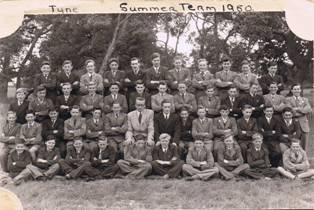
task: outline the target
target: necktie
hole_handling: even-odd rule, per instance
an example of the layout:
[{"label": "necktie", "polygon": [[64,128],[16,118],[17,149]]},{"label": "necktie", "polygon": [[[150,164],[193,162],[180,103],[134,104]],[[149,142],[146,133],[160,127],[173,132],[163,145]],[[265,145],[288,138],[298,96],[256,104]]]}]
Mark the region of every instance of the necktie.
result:
[{"label": "necktie", "polygon": [[184,127],[186,124],[186,120],[182,120],[184,121],[182,122]]},{"label": "necktie", "polygon": [[75,118],[74,120],[74,127],[76,127],[76,124],[77,120]]},{"label": "necktie", "polygon": [[116,113],[115,116],[117,118],[120,116]]},{"label": "necktie", "polygon": [[234,99],[233,97],[230,99],[231,105],[233,108],[234,100]]},{"label": "necktie", "polygon": [[66,75],[69,80],[70,75],[71,74],[66,74]]},{"label": "necktie", "polygon": [[201,75],[203,80],[205,80],[205,72],[202,72]]},{"label": "necktie", "polygon": [[299,102],[301,102],[300,97],[296,97],[296,103],[297,107],[301,107],[301,103]]},{"label": "necktie", "polygon": [[92,81],[92,76],[94,75],[90,74],[89,76],[89,80]]},{"label": "necktie", "polygon": [[185,100],[185,95],[186,94],[182,93],[182,99]]},{"label": "necktie", "polygon": [[44,75],[46,81],[48,79],[48,75]]},{"label": "necktie", "polygon": [[138,120],[141,125],[142,118],[142,114],[143,113],[139,112]]},{"label": "necktie", "polygon": [[95,124],[98,125],[98,119],[95,119]]},{"label": "necktie", "polygon": [[101,160],[102,158],[101,157],[101,153],[102,151],[100,149],[98,159]]}]

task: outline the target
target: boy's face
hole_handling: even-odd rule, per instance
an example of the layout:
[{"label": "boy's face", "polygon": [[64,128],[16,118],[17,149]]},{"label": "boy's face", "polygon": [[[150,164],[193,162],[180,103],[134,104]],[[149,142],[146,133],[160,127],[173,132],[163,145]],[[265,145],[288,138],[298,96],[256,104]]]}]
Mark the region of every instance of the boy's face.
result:
[{"label": "boy's face", "polygon": [[62,68],[63,70],[66,74],[70,74],[73,68],[72,64],[65,64],[65,66],[64,64]]},{"label": "boy's face", "polygon": [[243,67],[241,69],[243,73],[249,73],[250,69],[250,68],[249,64],[245,64],[241,66]]},{"label": "boy's face", "polygon": [[270,93],[275,94],[276,94],[278,90],[278,86],[275,84],[271,84],[269,87],[269,89]]},{"label": "boy's face", "polygon": [[56,111],[50,111],[49,113],[49,117],[52,119],[56,119],[58,115],[58,112]]},{"label": "boy's face", "polygon": [[271,118],[272,117],[274,112],[273,108],[269,107],[270,108],[266,108],[264,111],[265,116],[269,118]]},{"label": "boy's face", "polygon": [[164,138],[161,140],[160,141],[161,146],[165,148],[166,147],[168,146],[169,142],[168,138]]},{"label": "boy's face", "polygon": [[207,63],[208,62],[202,61],[198,63],[198,67],[200,71],[207,71],[208,68]]},{"label": "boy's face", "polygon": [[300,150],[300,148],[301,148],[299,143],[297,142],[292,142],[291,145],[291,150],[294,152],[296,152]]},{"label": "boy's face", "polygon": [[95,93],[96,91],[96,86],[94,85],[89,85],[88,88],[88,92],[91,93]]},{"label": "boy's face", "polygon": [[131,63],[131,67],[133,71],[138,71],[140,66],[140,64],[138,60],[132,60]]},{"label": "boy's face", "polygon": [[116,85],[111,85],[110,90],[111,94],[118,94],[119,90],[119,87]]},{"label": "boy's face", "polygon": [[214,96],[215,91],[214,88],[208,88],[206,91],[207,96],[211,97]]},{"label": "boy's face", "polygon": [[268,68],[268,72],[271,74],[276,74],[278,67],[276,64],[275,66],[271,66]]},{"label": "boy's face", "polygon": [[95,66],[93,62],[89,62],[86,66],[86,69],[88,73],[94,73],[95,71]]},{"label": "boy's face", "polygon": [[43,65],[41,68],[42,73],[46,75],[47,73],[48,75],[51,69],[49,65]]},{"label": "boy's face", "polygon": [[136,100],[136,102],[135,106],[137,110],[137,111],[142,112],[145,108],[145,101]]},{"label": "boy's face", "polygon": [[47,149],[48,150],[52,150],[55,146],[55,140],[50,140],[45,142]]},{"label": "boy's face", "polygon": [[174,60],[174,65],[176,69],[180,69],[182,65],[182,60],[181,59],[178,59]]},{"label": "boy's face", "polygon": [[185,93],[187,88],[185,84],[179,84],[178,87],[179,92],[181,93]]},{"label": "boy's face", "polygon": [[222,66],[223,70],[228,70],[226,71],[230,70],[231,66],[231,62],[229,61],[224,61],[223,63],[222,61]]},{"label": "boy's face", "polygon": [[220,113],[223,118],[229,117],[228,116],[230,112],[228,111],[230,110],[222,110],[224,109],[220,110]]},{"label": "boy's face", "polygon": [[232,136],[229,137],[224,140],[224,143],[227,149],[232,149],[233,148],[234,140]]},{"label": "boy's face", "polygon": [[254,86],[253,84],[250,88],[250,92],[256,94],[258,90],[258,86],[254,84]]},{"label": "boy's face", "polygon": [[101,111],[99,110],[94,110],[93,113],[93,118],[98,119],[101,117]]},{"label": "boy's face", "polygon": [[72,89],[71,85],[63,85],[62,87],[62,91],[64,95],[70,95],[70,94],[72,90]]},{"label": "boy's face", "polygon": [[72,109],[70,112],[71,116],[74,117],[78,117],[80,115],[80,111],[77,109]]},{"label": "boy's face", "polygon": [[189,115],[188,111],[185,110],[180,112],[180,117],[186,119],[187,119]]},{"label": "boy's face", "polygon": [[119,113],[121,111],[121,107],[120,104],[113,104],[112,107],[112,111],[115,113]]},{"label": "boy's face", "polygon": [[103,150],[107,147],[108,143],[107,138],[106,139],[102,140],[104,139],[98,141],[98,145],[101,150]]},{"label": "boy's face", "polygon": [[137,84],[135,88],[136,88],[137,93],[143,94],[142,93],[144,92],[145,88],[143,84]]},{"label": "boy's face", "polygon": [[16,151],[20,154],[24,152],[23,151],[26,149],[24,144],[19,143],[18,144],[17,143],[15,147]]},{"label": "boy's face", "polygon": [[203,141],[197,140],[194,142],[194,146],[196,149],[200,149],[203,148],[204,144]]},{"label": "boy's face", "polygon": [[206,111],[203,107],[202,109],[198,109],[197,113],[200,118],[204,118],[206,115]]},{"label": "boy's face", "polygon": [[160,65],[160,58],[159,57],[155,57],[157,58],[152,59],[152,63],[154,67],[159,67]]},{"label": "boy's face", "polygon": [[37,97],[40,98],[45,98],[46,94],[46,90],[40,90],[42,91],[37,91]]},{"label": "boy's face", "polygon": [[171,103],[163,103],[162,107],[163,113],[168,114],[170,113],[171,107]]},{"label": "boy's face", "polygon": [[158,87],[159,93],[165,93],[167,89],[167,86],[165,85],[159,85]]},{"label": "boy's face", "polygon": [[75,140],[73,144],[73,146],[74,146],[76,150],[78,150],[82,148],[83,144],[82,140]]},{"label": "boy's face", "polygon": [[235,88],[230,88],[228,91],[228,95],[231,97],[236,97],[237,93],[237,89]]},{"label": "boy's face", "polygon": [[118,63],[114,62],[111,62],[109,66],[111,70],[115,70],[113,71],[118,70]]},{"label": "boy's face", "polygon": [[143,140],[137,140],[136,143],[135,143],[137,148],[144,148],[145,144],[145,141]]},{"label": "boy's face", "polygon": [[259,137],[253,140],[254,147],[255,146],[257,148],[261,148],[262,142],[263,144],[263,139],[260,137]]},{"label": "boy's face", "polygon": [[16,117],[17,118],[15,113],[13,114],[14,113],[9,113],[7,116],[7,121],[12,124],[13,123],[16,121]]},{"label": "boy's face", "polygon": [[22,101],[25,99],[25,93],[23,92],[18,92],[16,95],[17,100]]},{"label": "boy's face", "polygon": [[283,118],[286,120],[291,120],[293,116],[292,112],[288,111],[287,111],[283,113]]},{"label": "boy's face", "polygon": [[35,118],[34,114],[30,113],[26,115],[25,118],[27,122],[33,122]]},{"label": "boy's face", "polygon": [[252,109],[251,108],[247,108],[242,111],[243,115],[243,117],[247,119],[248,118],[250,118],[252,113]]},{"label": "boy's face", "polygon": [[293,87],[291,91],[292,92],[294,96],[300,96],[301,91],[301,87],[298,85],[297,85]]}]

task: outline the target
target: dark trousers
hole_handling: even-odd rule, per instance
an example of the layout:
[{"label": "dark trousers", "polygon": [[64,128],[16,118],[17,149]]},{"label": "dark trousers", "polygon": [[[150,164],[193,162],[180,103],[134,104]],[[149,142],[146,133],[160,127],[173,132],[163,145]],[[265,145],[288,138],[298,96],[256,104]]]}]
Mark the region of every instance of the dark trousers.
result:
[{"label": "dark trousers", "polygon": [[239,140],[238,143],[241,149],[241,151],[243,158],[244,162],[247,162],[247,151],[249,147],[250,149],[251,143],[252,145],[251,141],[243,141]]},{"label": "dark trousers", "polygon": [[100,175],[100,171],[93,167],[92,167],[91,163],[87,161],[76,164],[75,164],[63,159],[59,161],[59,165],[60,165],[62,171],[66,174],[70,174],[70,176],[74,179],[78,178],[79,177],[84,174],[89,175],[87,176],[94,177]]},{"label": "dark trousers", "polygon": [[93,162],[92,165],[95,168],[100,171],[100,176],[104,177],[105,178],[113,178],[115,174],[119,171],[119,166],[116,164],[112,165],[108,165],[101,163],[97,162]]},{"label": "dark trousers", "polygon": [[279,142],[275,141],[264,141],[264,143],[269,151],[269,156],[270,162],[272,166],[273,167],[277,167],[281,165],[282,154],[281,153],[280,149]]},{"label": "dark trousers", "polygon": [[277,175],[278,174],[278,170],[275,168],[249,168],[251,169],[246,169],[243,173],[251,178],[256,179],[260,179],[266,177],[271,177],[271,178]]},{"label": "dark trousers", "polygon": [[174,161],[171,161],[171,165],[162,165],[160,164],[156,161],[152,161],[151,163],[153,170],[155,174],[163,176],[164,175],[168,174],[170,178],[174,178],[179,176],[182,169],[182,167],[184,163],[182,160],[178,160]]}]

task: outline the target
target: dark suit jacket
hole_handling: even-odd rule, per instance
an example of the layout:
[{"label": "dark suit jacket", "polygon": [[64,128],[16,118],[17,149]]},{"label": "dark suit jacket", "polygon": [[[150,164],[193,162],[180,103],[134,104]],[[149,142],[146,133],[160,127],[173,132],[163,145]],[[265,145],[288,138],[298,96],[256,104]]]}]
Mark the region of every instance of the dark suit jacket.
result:
[{"label": "dark suit jacket", "polygon": [[108,82],[104,82],[104,86],[105,88],[109,88],[111,84],[116,83],[118,83],[120,85],[120,89],[124,88],[123,87],[125,75],[125,72],[120,70],[116,70],[118,71],[114,74],[116,75],[114,77],[113,74],[111,70],[104,72],[104,80],[106,80],[107,78]]},{"label": "dark suit jacket", "polygon": [[[104,151],[100,151],[99,147],[96,148],[98,149],[94,151],[92,155],[92,165],[97,166],[95,167],[99,166],[102,167],[102,166],[106,167],[111,166],[115,164],[116,155],[116,151],[115,150],[111,145],[107,145],[107,146]],[[101,160],[105,160],[108,159],[109,161],[105,163],[101,163]]]},{"label": "dark suit jacket", "polygon": [[[241,141],[250,141],[252,140],[252,136],[256,131],[257,133],[258,129],[256,119],[255,119],[251,117],[247,123],[243,117],[237,120],[238,132],[238,139]],[[246,134],[243,134],[242,131],[246,131]]]},{"label": "dark suit jacket", "polygon": [[224,123],[222,117],[218,117],[214,119],[213,124],[213,131],[215,138],[215,140],[223,140],[225,133],[224,131],[229,129],[231,130],[231,134],[235,136],[238,134],[237,124],[235,119],[233,118],[228,118],[226,122],[227,123]]},{"label": "dark suit jacket", "polygon": [[166,72],[169,70],[165,67],[161,66],[160,65],[158,75],[156,72],[154,68],[155,67],[152,67],[148,68],[145,72],[145,84],[151,94],[156,94],[158,91],[158,83],[151,83],[151,81],[166,81]]},{"label": "dark suit jacket", "polygon": [[67,154],[65,158],[65,160],[71,163],[81,165],[83,162],[90,161],[91,157],[91,155],[90,151],[83,146],[80,153],[77,153],[76,149],[73,147],[69,147],[68,151],[67,149]]},{"label": "dark suit jacket", "polygon": [[[278,132],[277,134],[278,119],[273,116],[270,121],[270,123],[269,124],[265,116],[263,116],[259,118],[257,122],[258,126],[258,128],[259,132],[263,134],[264,140],[265,142],[274,141],[278,141]],[[275,131],[275,133],[272,132]]]},{"label": "dark suit jacket", "polygon": [[133,70],[130,70],[126,72],[126,74],[125,78],[127,78],[132,82],[124,82],[124,87],[127,87],[128,89],[129,94],[130,92],[134,92],[135,90],[136,81],[139,80],[146,81],[144,80],[145,78],[145,73],[141,70],[139,70],[137,75],[136,76]]},{"label": "dark suit jacket", "polygon": [[169,134],[172,138],[171,137],[171,142],[173,142],[177,144],[178,145],[180,138],[179,140],[180,134],[180,126],[179,121],[180,123],[180,118],[175,114],[173,114],[171,113],[168,120],[166,120],[163,114],[164,113],[160,113],[154,116],[154,132],[155,140],[159,142],[159,138],[160,134],[165,133]]},{"label": "dark suit jacket", "polygon": [[99,131],[104,131],[104,121],[101,117],[96,125],[95,120],[92,118],[86,120],[86,138],[90,140],[96,140],[97,137],[99,137]]},{"label": "dark suit jacket", "polygon": [[[289,126],[286,124],[282,117],[281,118],[278,123],[277,129],[277,133],[279,137],[279,141],[283,143],[287,143],[290,144],[292,138],[296,138],[300,139],[301,137],[301,130],[299,122],[294,119],[292,121],[291,125]],[[288,136],[288,138],[283,136],[285,134],[289,135]]]},{"label": "dark suit jacket", "polygon": [[[57,83],[59,91],[61,92],[62,89],[61,84],[64,83],[70,83],[72,86],[72,91],[71,93],[76,95],[79,94],[79,90],[80,86],[79,81],[80,83],[80,78],[78,74],[74,73],[73,70],[72,71],[69,77],[68,78],[64,71],[59,72],[57,75]],[[77,85],[73,85],[74,81],[75,83],[77,80],[78,84]]]},{"label": "dark suit jacket", "polygon": [[129,99],[129,112],[133,111],[137,108],[135,106],[136,98],[139,97],[143,97],[145,100],[145,104],[147,109],[151,109],[151,95],[149,93],[145,92],[144,92],[142,96],[137,93],[138,92],[133,92],[131,93],[130,93],[129,97],[128,101]]},{"label": "dark suit jacket", "polygon": [[278,75],[276,75],[273,77],[271,77],[269,73],[268,73],[264,75],[259,79],[259,83],[262,89],[263,93],[263,95],[268,94],[269,92],[268,88],[269,86],[272,82],[276,82],[278,84],[282,84],[278,86],[278,92],[282,91],[284,89],[284,85],[282,76]]},{"label": "dark suit jacket", "polygon": [[[224,144],[222,146],[218,148],[217,155],[217,161],[219,164],[220,165],[225,168],[231,167],[235,167],[240,165],[244,163],[243,159],[240,146],[236,144],[234,144],[234,146],[231,150],[227,150]],[[224,159],[228,160],[228,163],[226,163],[225,164]]]},{"label": "dark suit jacket", "polygon": [[250,166],[252,168],[269,168],[270,166],[269,156],[269,152],[267,148],[266,147],[262,145],[261,149],[258,152],[253,145],[247,151],[247,162]]},{"label": "dark suit jacket", "polygon": [[[32,163],[32,159],[30,154],[28,150],[24,150],[24,152],[19,155],[18,155],[16,150],[15,149],[9,154],[8,159],[8,168],[10,176],[13,177],[17,176],[21,171],[25,169],[27,165]],[[17,164],[13,165],[13,163],[14,162]]]},{"label": "dark suit jacket", "polygon": [[221,105],[224,105],[228,107],[230,111],[230,116],[235,118],[237,119],[241,117],[242,115],[240,107],[240,97],[235,97],[234,101],[232,104],[230,99],[229,96],[227,96],[221,99]]},{"label": "dark suit jacket", "polygon": [[[79,102],[78,97],[71,94],[68,99],[69,100],[65,101],[64,95],[61,95],[56,98],[55,105],[56,109],[60,112],[59,113],[60,118],[61,118],[65,120],[71,117],[70,112],[71,108],[75,105],[79,105]],[[60,106],[62,105],[69,106],[69,108],[67,109],[61,109]]]},{"label": "dark suit jacket", "polygon": [[[246,104],[250,105],[256,109],[254,110],[253,111],[252,116],[253,118],[257,118],[261,116],[263,112],[263,108],[265,105],[264,97],[261,95],[255,95],[254,97],[249,94],[245,94],[240,101],[239,107],[241,108]],[[263,107],[260,106],[263,105]]]},{"label": "dark suit jacket", "polygon": [[171,144],[169,144],[168,148],[166,153],[163,152],[161,145],[154,147],[153,152],[153,160],[171,161],[175,160],[179,158],[178,150],[177,146],[175,146]]},{"label": "dark suit jacket", "polygon": [[49,167],[50,166],[56,163],[60,160],[61,157],[59,149],[55,147],[52,151],[48,151],[46,148],[46,145],[42,145],[39,150],[38,152],[38,156],[37,158],[49,161],[47,163],[37,162],[34,164],[40,168],[44,169],[48,169]]},{"label": "dark suit jacket", "polygon": [[[57,138],[57,140],[61,140],[63,139],[64,131],[64,121],[62,119],[58,118],[57,119],[53,126],[52,123],[51,119],[49,119],[45,120],[42,124],[42,135],[44,139],[46,139],[48,135],[55,135]],[[53,131],[56,130],[58,131],[57,134],[54,134]]]},{"label": "dark suit jacket", "polygon": [[18,103],[16,99],[13,103],[10,104],[9,110],[16,112],[16,116],[17,116],[16,122],[22,124],[26,123],[26,118],[25,120],[26,113],[28,109],[29,105],[29,102],[25,99],[21,105],[19,106],[18,107]]},{"label": "dark suit jacket", "polygon": [[[112,105],[114,101],[112,95],[110,94],[104,97],[104,113],[106,114],[111,112],[112,110]],[[121,94],[118,94],[117,97],[116,101],[118,101],[122,109],[121,110],[122,112],[127,113],[128,109],[127,101],[125,96]]]},{"label": "dark suit jacket", "polygon": [[57,78],[55,74],[51,72],[50,72],[47,78],[47,81],[43,74],[41,73],[35,76],[34,84],[34,88],[35,90],[38,85],[43,84],[45,86],[47,93],[46,97],[51,99],[54,100],[57,95]]},{"label": "dark suit jacket", "polygon": [[193,142],[192,131],[192,125],[194,118],[190,116],[189,116],[185,124],[183,124],[183,120],[181,118],[180,120],[180,124],[179,122],[180,128],[180,138],[178,138],[182,141],[189,142]]}]

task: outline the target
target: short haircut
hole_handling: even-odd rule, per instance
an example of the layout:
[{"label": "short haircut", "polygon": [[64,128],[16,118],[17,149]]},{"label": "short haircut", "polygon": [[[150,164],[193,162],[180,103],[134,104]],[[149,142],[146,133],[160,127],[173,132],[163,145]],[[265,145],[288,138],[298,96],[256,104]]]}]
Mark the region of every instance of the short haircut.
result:
[{"label": "short haircut", "polygon": [[189,111],[188,107],[184,106],[182,108],[181,106],[180,113],[184,111],[190,112]]},{"label": "short haircut", "polygon": [[91,80],[88,84],[88,88],[90,86],[96,86],[96,83],[92,81]]},{"label": "short haircut", "polygon": [[197,107],[197,111],[201,109],[206,109],[205,106],[204,106],[201,105]]},{"label": "short haircut", "polygon": [[234,89],[238,90],[237,86],[233,85],[229,86],[228,90],[233,89]]},{"label": "short haircut", "polygon": [[42,85],[38,85],[36,89],[36,93],[41,91],[45,91],[46,90],[45,86],[41,84]]},{"label": "short haircut", "polygon": [[95,61],[93,59],[89,59],[85,61],[85,65],[86,67],[89,63],[93,63],[95,66]]},{"label": "short haircut", "polygon": [[137,97],[136,100],[137,101],[145,102],[145,98],[141,97]]},{"label": "short haircut", "polygon": [[62,63],[62,67],[63,66],[68,64],[73,65],[71,60],[66,60]]},{"label": "short haircut", "polygon": [[285,107],[282,111],[282,113],[289,112],[293,113],[293,109],[290,107]]},{"label": "short haircut", "polygon": [[131,62],[136,60],[139,61],[141,60],[137,57],[132,57],[130,61],[131,61]]},{"label": "short haircut", "polygon": [[92,111],[92,112],[97,111],[101,111],[102,113],[102,109],[99,107],[94,107]]},{"label": "short haircut", "polygon": [[161,106],[162,106],[166,103],[170,103],[171,105],[171,101],[167,99],[165,99],[161,102]]},{"label": "short haircut", "polygon": [[295,83],[291,85],[291,90],[296,86],[300,86],[301,90],[302,88],[302,87],[300,83]]},{"label": "short haircut", "polygon": [[274,111],[274,107],[270,104],[265,104],[264,108],[262,109],[265,110],[269,108],[272,108]]},{"label": "short haircut", "polygon": [[224,104],[220,106],[219,111],[224,110],[228,110],[229,112],[229,109],[227,105]]},{"label": "short haircut", "polygon": [[272,61],[268,63],[267,68],[269,68],[273,66],[277,66],[278,65],[277,62],[273,61]]},{"label": "short haircut", "polygon": [[69,82],[65,82],[64,84],[63,82],[62,88],[64,86],[68,86],[69,85],[72,89],[72,84]]},{"label": "short haircut", "polygon": [[156,58],[160,58],[160,54],[156,52],[151,55],[151,60],[155,59]]},{"label": "short haircut", "polygon": [[109,89],[110,88],[113,86],[117,86],[120,90],[120,86],[117,82],[112,82],[114,83],[110,83]]},{"label": "short haircut", "polygon": [[252,139],[253,141],[258,138],[259,138],[263,139],[263,135],[260,133],[257,132],[252,135]]},{"label": "short haircut", "polygon": [[173,59],[173,61],[180,60],[182,61],[183,60],[182,56],[177,55],[177,57],[176,55]]},{"label": "short haircut", "polygon": [[50,62],[48,61],[43,61],[40,66],[41,67],[45,65],[46,65],[50,66]]},{"label": "short haircut", "polygon": [[77,136],[72,140],[75,141],[79,141],[83,142],[83,140],[81,136]]},{"label": "short haircut", "polygon": [[80,112],[80,106],[78,105],[73,105],[71,109],[71,110],[76,109],[78,109]]},{"label": "short haircut", "polygon": [[58,111],[53,105],[52,107],[48,109],[48,113],[51,112],[58,112]]},{"label": "short haircut", "polygon": [[118,58],[110,58],[108,62],[108,66],[109,65],[113,62],[117,63],[119,66],[119,62]]},{"label": "short haircut", "polygon": [[300,144],[301,140],[300,142],[300,139],[294,138],[291,139],[291,145],[292,143],[296,143]]},{"label": "short haircut", "polygon": [[278,87],[278,83],[274,81],[273,81],[269,84],[269,88],[271,85],[277,85]]},{"label": "short haircut", "polygon": [[228,62],[228,61],[231,62],[231,60],[228,56],[224,55],[221,59],[221,62],[219,63]]},{"label": "short haircut", "polygon": [[208,62],[205,58],[201,58],[197,60],[197,62],[198,64],[202,62],[204,62],[208,63]]},{"label": "short haircut", "polygon": [[242,106],[242,110],[251,109],[252,109],[252,106],[248,104],[245,104]]},{"label": "short haircut", "polygon": [[255,82],[251,82],[250,85],[251,88],[253,85],[259,86],[259,84]]},{"label": "short haircut", "polygon": [[215,90],[217,88],[212,84],[210,84],[206,86],[206,90],[211,89]]},{"label": "short haircut", "polygon": [[163,81],[162,81],[158,84],[158,88],[160,85],[164,85],[167,86],[167,83]]},{"label": "short haircut", "polygon": [[34,111],[30,109],[29,108],[26,112],[26,115],[25,116],[29,114],[35,115]]},{"label": "short haircut", "polygon": [[241,66],[246,65],[250,65],[249,61],[248,60],[244,60],[241,62]]}]

